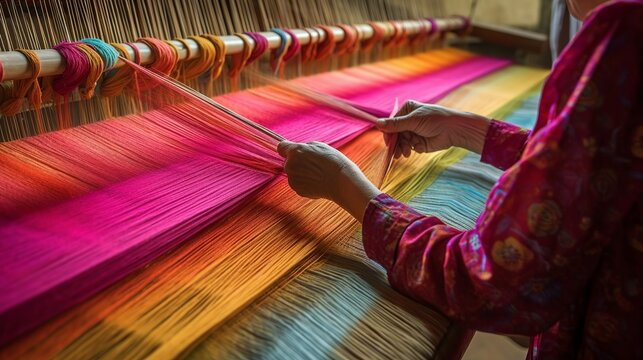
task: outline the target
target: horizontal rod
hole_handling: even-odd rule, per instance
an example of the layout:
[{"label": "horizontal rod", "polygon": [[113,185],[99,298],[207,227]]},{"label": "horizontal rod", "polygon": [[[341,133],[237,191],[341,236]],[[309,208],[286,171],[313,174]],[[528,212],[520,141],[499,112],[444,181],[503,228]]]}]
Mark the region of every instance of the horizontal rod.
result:
[{"label": "horizontal rod", "polygon": [[[0,60],[4,69],[3,80],[14,80],[25,79],[31,77],[31,71],[28,61],[22,53],[15,51],[0,52]],[[55,50],[51,49],[35,50],[41,62],[41,71],[40,76],[48,76],[59,75],[64,71],[65,65],[64,58]],[[186,42],[190,51],[186,49],[183,43],[175,40],[170,41],[178,48],[178,54],[180,59],[193,58],[200,56],[199,44],[188,38]],[[416,34],[424,29],[429,30],[432,25],[428,20],[407,20],[397,22],[410,35]],[[455,31],[465,26],[465,21],[458,17],[435,19],[439,31]],[[221,36],[226,46],[226,55],[240,53],[243,49],[244,43],[238,36]],[[317,28],[308,28],[318,30],[319,35],[311,37],[304,29],[295,29],[291,30],[297,37],[302,45],[312,42],[319,42],[325,40],[325,33]],[[150,48],[145,43],[134,43],[140,53],[142,64],[148,64],[154,61],[153,55]],[[279,48],[281,41],[280,37],[273,32],[260,32],[268,41],[270,49]],[[355,26],[361,34],[361,40],[371,38],[374,33],[373,28],[367,24],[359,24]],[[340,27],[331,26],[336,42],[344,39],[344,32]],[[384,38],[389,38],[395,31],[390,23],[383,22],[379,24],[385,28]],[[124,44],[132,58],[134,57],[134,51],[128,44]],[[120,60],[115,66],[122,66],[123,64]]]},{"label": "horizontal rod", "polygon": [[474,23],[471,30],[471,35],[490,43],[498,44],[503,46],[535,53],[541,53],[546,50],[548,44],[546,35],[536,32],[491,24]]}]

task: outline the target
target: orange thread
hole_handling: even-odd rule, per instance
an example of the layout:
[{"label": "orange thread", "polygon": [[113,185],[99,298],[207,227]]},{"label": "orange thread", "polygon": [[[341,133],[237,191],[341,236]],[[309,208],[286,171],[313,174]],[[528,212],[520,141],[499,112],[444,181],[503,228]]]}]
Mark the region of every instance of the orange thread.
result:
[{"label": "orange thread", "polygon": [[191,50],[188,46],[186,49],[187,53],[186,59],[180,59],[179,52],[179,48],[172,42],[168,40],[164,40],[162,41],[171,48],[175,55],[176,60],[172,69],[169,75],[173,78],[178,78],[182,76],[183,69],[182,64],[191,56]]},{"label": "orange thread", "polygon": [[233,80],[236,85],[236,80],[242,70],[246,65],[248,60],[252,53],[252,46],[253,40],[248,36],[244,34],[240,33],[235,33],[243,42],[244,46],[241,52],[232,56],[231,62],[231,66],[229,71],[229,75]]},{"label": "orange thread", "polygon": [[[314,29],[303,29],[308,33],[310,41],[306,45],[302,46],[301,53],[301,62],[307,62],[315,58],[317,53],[317,49],[319,44],[318,39],[320,38],[320,34],[318,30],[313,28]],[[313,33],[314,30],[314,35]]]},{"label": "orange thread", "polygon": [[181,66],[182,68],[182,76],[178,79],[181,81],[187,81],[195,78],[212,68],[215,60],[216,51],[214,45],[206,39],[200,36],[190,36],[189,39],[191,39],[197,43],[200,50],[200,56],[190,60],[191,54],[187,41],[183,39],[178,39],[188,50],[188,60],[184,61]]},{"label": "orange thread", "polygon": [[398,23],[394,21],[387,22],[393,28],[393,32],[389,39],[385,40],[383,44],[384,48],[394,47],[399,45],[403,43],[406,37],[406,33],[404,28]]},{"label": "orange thread", "polygon": [[21,110],[25,98],[27,98],[34,109],[39,109],[42,102],[42,93],[38,80],[41,70],[41,64],[39,59],[35,52],[31,50],[18,49],[17,51],[25,56],[31,70],[31,77],[27,79],[17,80],[13,80],[13,86],[10,93],[10,97],[2,102],[0,105],[0,113],[7,115],[13,115]]},{"label": "orange thread", "polygon": [[341,24],[336,25],[343,30],[344,34],[344,39],[340,42],[336,44],[335,51],[336,55],[342,55],[351,53],[357,50],[359,45],[358,36],[357,30],[353,27],[349,25]]},{"label": "orange thread", "polygon": [[139,38],[137,41],[144,43],[151,49],[154,60],[147,67],[165,75],[170,75],[172,71],[175,67],[178,61],[178,49],[174,46],[164,41],[153,38],[146,37],[144,38]]},{"label": "orange thread", "polygon": [[[101,95],[104,96],[111,97],[119,94],[132,82],[133,69],[127,66],[122,66],[114,71],[112,71],[106,74],[101,85]],[[117,43],[111,43],[112,46],[119,52],[120,56],[128,60],[132,59],[125,45]],[[138,61],[140,64],[140,55]]]},{"label": "orange thread", "polygon": [[83,85],[79,89],[80,96],[84,99],[88,99],[93,96],[97,83],[105,68],[104,62],[100,54],[93,49],[90,45],[83,43],[76,43],[76,47],[88,58],[90,66],[89,68],[89,72]]},{"label": "orange thread", "polygon": [[319,42],[315,59],[320,60],[325,59],[333,53],[335,46],[335,35],[331,27],[322,25],[318,25],[317,27],[324,31],[325,37],[323,41]]},{"label": "orange thread", "polygon": [[385,33],[385,29],[379,24],[371,21],[367,23],[373,28],[373,34],[371,38],[367,39],[362,42],[362,50],[366,51],[370,51],[374,46],[384,38]]},{"label": "orange thread", "polygon": [[199,35],[208,40],[212,44],[215,51],[213,63],[211,71],[211,79],[214,80],[220,76],[225,62],[226,48],[225,42],[218,36],[207,34]]}]

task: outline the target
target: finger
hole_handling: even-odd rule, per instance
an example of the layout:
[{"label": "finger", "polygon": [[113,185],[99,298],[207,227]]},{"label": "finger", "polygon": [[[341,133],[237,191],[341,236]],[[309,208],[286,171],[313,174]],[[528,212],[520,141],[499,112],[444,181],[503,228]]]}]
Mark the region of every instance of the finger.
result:
[{"label": "finger", "polygon": [[402,154],[401,151],[401,144],[397,144],[399,145],[395,148],[394,157],[396,159],[400,158],[401,154]]},{"label": "finger", "polygon": [[285,173],[290,177],[294,170],[294,165],[292,161],[288,160],[286,160],[283,168]]},{"label": "finger", "polygon": [[409,114],[415,110],[425,105],[421,103],[414,100],[407,100],[403,105],[396,114],[396,117],[404,116]]},{"label": "finger", "polygon": [[399,116],[399,117],[379,119],[376,123],[377,128],[381,131],[388,133],[396,133],[406,131],[412,131],[416,127],[415,120],[410,115]]},{"label": "finger", "polygon": [[410,144],[406,143],[404,143],[401,148],[402,148],[402,152],[403,156],[408,158],[410,156],[411,152],[411,148]]},{"label": "finger", "polygon": [[421,142],[414,146],[414,151],[418,153],[423,153],[427,152],[426,145],[424,141]]},{"label": "finger", "polygon": [[292,151],[297,148],[300,144],[288,141],[289,140],[284,140],[279,143],[277,147],[277,151],[282,157],[287,158]]},{"label": "finger", "polygon": [[409,142],[414,149],[420,144],[424,142],[423,138],[417,135],[413,134],[409,141]]},{"label": "finger", "polygon": [[404,146],[408,144],[408,140],[407,140],[400,136],[399,138],[398,136],[397,147],[397,148],[401,150]]}]

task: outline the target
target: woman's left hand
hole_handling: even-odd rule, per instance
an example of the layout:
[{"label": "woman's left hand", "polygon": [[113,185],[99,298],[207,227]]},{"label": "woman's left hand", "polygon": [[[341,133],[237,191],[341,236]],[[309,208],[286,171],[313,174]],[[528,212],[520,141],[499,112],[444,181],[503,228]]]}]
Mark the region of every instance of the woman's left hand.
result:
[{"label": "woman's left hand", "polygon": [[366,177],[355,164],[339,151],[326,144],[318,142],[302,143],[295,143],[283,140],[278,146],[278,152],[286,159],[284,168],[287,175],[289,184],[299,195],[313,199],[322,198],[332,200],[349,212],[358,220],[362,222],[364,212],[370,200],[381,193]]}]

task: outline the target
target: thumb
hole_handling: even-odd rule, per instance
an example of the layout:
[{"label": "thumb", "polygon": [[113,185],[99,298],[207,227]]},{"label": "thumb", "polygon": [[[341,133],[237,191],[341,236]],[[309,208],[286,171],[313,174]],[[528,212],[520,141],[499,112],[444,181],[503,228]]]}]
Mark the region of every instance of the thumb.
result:
[{"label": "thumb", "polygon": [[394,133],[406,131],[411,131],[415,130],[415,126],[413,118],[406,115],[402,116],[390,118],[378,119],[376,125],[379,130],[386,133]]},{"label": "thumb", "polygon": [[292,151],[300,144],[286,140],[284,140],[279,143],[277,147],[277,151],[282,157],[287,158],[291,151]]}]

